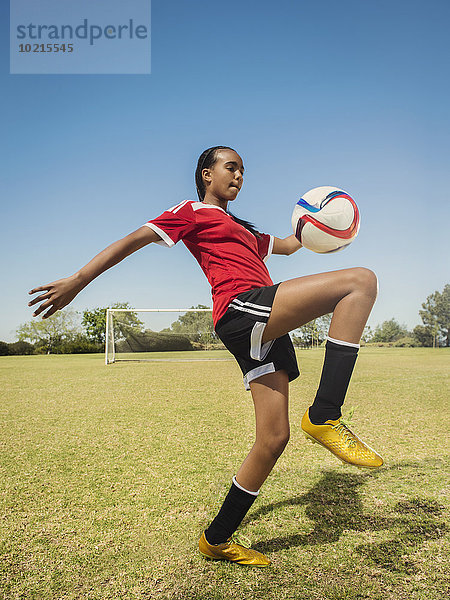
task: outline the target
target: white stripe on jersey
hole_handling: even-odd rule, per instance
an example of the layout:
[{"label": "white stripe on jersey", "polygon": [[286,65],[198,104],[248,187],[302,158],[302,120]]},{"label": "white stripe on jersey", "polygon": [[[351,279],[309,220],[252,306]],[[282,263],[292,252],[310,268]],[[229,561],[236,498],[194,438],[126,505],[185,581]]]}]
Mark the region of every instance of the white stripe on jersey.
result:
[{"label": "white stripe on jersey", "polygon": [[242,306],[236,305],[235,306],[234,301],[232,301],[229,306],[237,310],[244,312],[250,313],[255,315],[264,317],[268,318],[270,315],[270,313],[267,313],[250,309]]},{"label": "white stripe on jersey", "polygon": [[254,304],[249,302],[244,302],[240,301],[237,297],[232,301],[243,306],[245,306],[255,308],[260,310],[267,311],[268,311],[269,314],[271,310],[271,306],[266,306]]},{"label": "white stripe on jersey", "polygon": [[218,209],[227,214],[225,210],[218,206],[207,204],[202,203],[204,202],[193,202],[192,207],[194,211],[196,211],[203,208],[208,209],[212,208],[214,209]]},{"label": "white stripe on jersey", "polygon": [[268,248],[267,254],[263,259],[264,264],[269,258],[272,255],[274,242],[274,236],[272,235],[270,235],[269,247]]},{"label": "white stripe on jersey", "polygon": [[161,238],[161,240],[154,243],[159,244],[165,246],[171,247],[175,245],[175,243],[163,230],[152,223],[148,222],[148,223],[143,224],[148,227],[157,233]]},{"label": "white stripe on jersey", "polygon": [[167,212],[171,212],[175,213],[183,207],[186,203],[191,202],[190,200],[186,200],[168,209]]}]

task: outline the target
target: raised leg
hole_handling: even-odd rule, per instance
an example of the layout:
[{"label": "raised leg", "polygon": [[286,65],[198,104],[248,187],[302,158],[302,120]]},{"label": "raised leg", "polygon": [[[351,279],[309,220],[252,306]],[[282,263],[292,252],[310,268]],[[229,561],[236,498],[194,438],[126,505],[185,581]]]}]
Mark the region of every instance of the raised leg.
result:
[{"label": "raised leg", "polygon": [[377,295],[377,278],[373,272],[364,268],[353,268],[297,278],[281,283],[277,291],[270,316],[263,335],[263,342],[279,337],[324,314],[333,313],[329,333],[330,337],[340,340],[358,344]]},{"label": "raised leg", "polygon": [[302,428],[308,438],[319,443],[345,462],[364,468],[377,468],[383,464],[383,459],[349,429],[349,425],[341,416],[341,409],[350,380],[358,352],[360,339],[377,294],[377,278],[373,272],[364,268],[354,268],[298,278],[280,284],[275,297],[270,316],[263,335],[263,342],[276,338],[324,314],[333,313],[326,348],[325,360],[319,387],[312,406],[307,410],[302,419]]}]

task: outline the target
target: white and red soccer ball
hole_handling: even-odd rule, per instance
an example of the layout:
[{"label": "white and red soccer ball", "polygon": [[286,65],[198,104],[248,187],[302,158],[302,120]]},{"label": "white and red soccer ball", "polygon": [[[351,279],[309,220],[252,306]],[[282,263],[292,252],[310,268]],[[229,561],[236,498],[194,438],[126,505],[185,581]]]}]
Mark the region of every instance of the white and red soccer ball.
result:
[{"label": "white and red soccer ball", "polygon": [[304,247],[318,253],[327,253],[339,251],[349,245],[358,234],[360,222],[359,211],[355,202],[348,193],[338,188],[327,186],[323,186],[312,189],[303,195],[295,206],[292,216],[292,223],[294,234]]}]

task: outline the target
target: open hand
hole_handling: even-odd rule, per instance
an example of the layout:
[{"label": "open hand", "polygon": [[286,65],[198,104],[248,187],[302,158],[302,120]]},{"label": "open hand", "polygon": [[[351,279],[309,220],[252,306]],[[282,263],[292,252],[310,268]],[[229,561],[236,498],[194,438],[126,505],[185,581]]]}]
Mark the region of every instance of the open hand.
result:
[{"label": "open hand", "polygon": [[40,292],[45,292],[28,302],[28,306],[32,306],[40,302],[42,302],[37,308],[32,316],[37,316],[44,311],[48,311],[41,317],[44,319],[49,317],[57,311],[68,305],[81,290],[84,286],[77,280],[75,276],[71,276],[56,281],[49,284],[37,287],[31,290],[28,294],[34,294]]}]

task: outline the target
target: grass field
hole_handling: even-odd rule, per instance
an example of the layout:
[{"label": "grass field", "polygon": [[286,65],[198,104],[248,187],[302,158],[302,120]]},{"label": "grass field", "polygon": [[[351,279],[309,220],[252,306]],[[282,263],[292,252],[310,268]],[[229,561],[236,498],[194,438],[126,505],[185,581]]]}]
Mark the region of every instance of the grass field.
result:
[{"label": "grass field", "polygon": [[260,570],[204,560],[197,552],[198,537],[218,509],[234,474],[253,442],[253,410],[250,396],[243,388],[237,365],[232,361],[121,363],[105,367],[101,355],[1,357],[0,598],[9,600],[216,599],[315,600],[442,600],[448,595],[449,547],[445,522],[448,515],[448,412],[450,351],[446,350],[362,348],[345,407],[357,406],[354,418],[355,430],[384,456],[386,464],[380,471],[367,473],[345,466],[319,446],[307,443],[300,430],[300,420],[317,387],[323,350],[299,351],[301,377],[291,384],[291,441],[239,530],[272,559],[272,567]]}]

